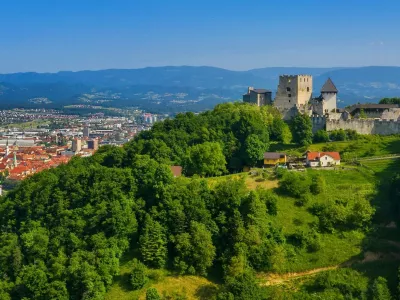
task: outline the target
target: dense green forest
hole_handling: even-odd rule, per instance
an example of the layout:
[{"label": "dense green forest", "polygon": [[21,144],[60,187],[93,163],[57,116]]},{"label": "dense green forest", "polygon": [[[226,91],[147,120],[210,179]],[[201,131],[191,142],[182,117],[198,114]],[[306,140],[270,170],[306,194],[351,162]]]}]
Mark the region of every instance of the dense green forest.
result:
[{"label": "dense green forest", "polygon": [[[257,166],[265,152],[275,143],[283,146],[293,139],[301,148],[309,145],[313,138],[308,117],[299,116],[288,126],[273,108],[231,103],[219,105],[213,110],[197,115],[190,113],[179,115],[174,119],[159,123],[123,148],[104,146],[91,158],[75,158],[68,164],[30,176],[0,201],[0,299],[103,299],[120,272],[120,263],[125,256],[131,257],[130,289],[139,290],[146,287],[149,281],[157,281],[151,270],[167,270],[175,275],[193,275],[211,278],[217,285],[210,297],[216,299],[342,299],[391,299],[387,279],[378,276],[371,281],[360,271],[345,268],[321,273],[298,291],[282,291],[260,284],[260,273],[298,271],[341,261],[341,256],[334,257],[329,254],[319,262],[317,254],[330,249],[329,241],[336,242],[346,249],[348,241],[361,239],[374,230],[374,219],[381,215],[382,208],[370,201],[378,195],[378,187],[368,169],[359,169],[356,165],[353,170],[328,173],[323,171],[263,173],[259,182],[275,181],[278,186],[273,189],[249,187],[243,174],[211,182],[209,177],[242,171],[244,166]],[[385,204],[393,211],[387,219],[400,215],[400,175],[391,174],[385,183],[392,200]],[[296,219],[302,230],[289,232],[284,223],[288,216],[278,219],[280,204],[290,205],[293,214],[297,208],[311,221]],[[161,296],[156,289],[149,287],[145,299],[185,299],[186,295]],[[169,165],[182,165],[187,177],[173,178]],[[346,132],[345,139],[355,138],[351,132]]]}]

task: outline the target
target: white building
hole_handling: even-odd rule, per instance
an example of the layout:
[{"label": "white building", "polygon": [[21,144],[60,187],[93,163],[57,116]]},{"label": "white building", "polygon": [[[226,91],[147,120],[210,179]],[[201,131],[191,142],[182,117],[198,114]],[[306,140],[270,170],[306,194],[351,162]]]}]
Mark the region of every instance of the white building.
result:
[{"label": "white building", "polygon": [[340,165],[340,154],[337,152],[307,152],[306,157],[306,165],[310,167],[327,167],[331,166]]}]

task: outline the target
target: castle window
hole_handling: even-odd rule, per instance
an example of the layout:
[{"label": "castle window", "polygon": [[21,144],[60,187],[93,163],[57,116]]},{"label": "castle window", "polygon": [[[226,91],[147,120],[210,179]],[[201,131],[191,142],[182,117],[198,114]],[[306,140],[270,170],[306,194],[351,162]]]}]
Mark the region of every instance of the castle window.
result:
[{"label": "castle window", "polygon": [[309,92],[309,87],[307,87],[307,92]]},{"label": "castle window", "polygon": [[290,92],[291,90],[291,88],[289,87],[287,87],[287,91]]},{"label": "castle window", "polygon": [[288,97],[291,97],[291,94],[288,94]]},{"label": "castle window", "polygon": [[289,100],[289,102],[290,104],[291,100]]}]

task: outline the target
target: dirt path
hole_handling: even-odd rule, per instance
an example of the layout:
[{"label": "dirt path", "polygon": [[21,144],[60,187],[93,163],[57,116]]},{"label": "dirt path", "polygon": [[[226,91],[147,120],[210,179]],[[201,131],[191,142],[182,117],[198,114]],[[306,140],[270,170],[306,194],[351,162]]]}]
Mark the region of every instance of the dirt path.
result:
[{"label": "dirt path", "polygon": [[269,274],[260,275],[260,278],[266,281],[260,285],[267,286],[279,285],[289,281],[295,279],[308,276],[312,276],[324,271],[333,270],[339,268],[339,265],[336,266],[332,266],[328,267],[318,268],[307,271],[301,272],[297,272],[282,274],[269,273]]}]

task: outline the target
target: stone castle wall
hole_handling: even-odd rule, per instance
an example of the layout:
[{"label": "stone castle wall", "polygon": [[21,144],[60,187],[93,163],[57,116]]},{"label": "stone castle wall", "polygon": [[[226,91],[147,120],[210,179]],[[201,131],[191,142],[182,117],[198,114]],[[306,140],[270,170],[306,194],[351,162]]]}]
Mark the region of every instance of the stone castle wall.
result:
[{"label": "stone castle wall", "polygon": [[400,122],[396,120],[384,120],[378,119],[380,120],[368,119],[352,119],[348,120],[326,120],[326,130],[329,131],[341,129],[345,130],[347,129],[354,130],[360,134],[372,134],[385,135],[400,134]]},{"label": "stone castle wall", "polygon": [[317,132],[319,130],[325,130],[326,126],[326,117],[322,116],[312,116],[311,119],[313,127],[312,126],[313,133]]}]

